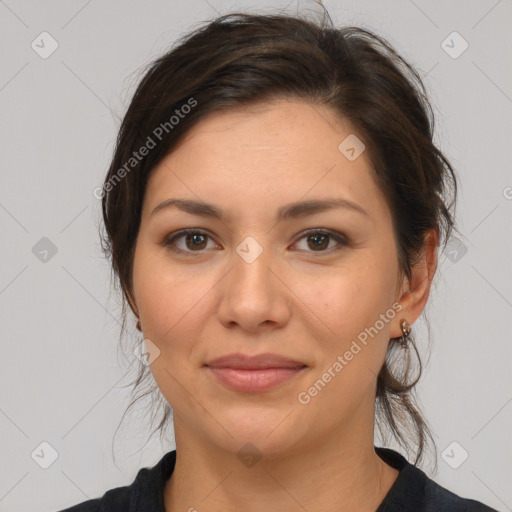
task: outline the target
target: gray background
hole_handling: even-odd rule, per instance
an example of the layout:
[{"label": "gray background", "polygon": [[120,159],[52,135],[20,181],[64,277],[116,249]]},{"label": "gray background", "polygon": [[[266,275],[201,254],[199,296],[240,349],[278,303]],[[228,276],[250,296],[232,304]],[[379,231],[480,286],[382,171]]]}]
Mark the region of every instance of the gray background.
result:
[{"label": "gray background", "polygon": [[[119,124],[144,65],[164,51],[180,35],[217,15],[236,10],[263,12],[288,5],[287,12],[308,8],[311,2],[249,2],[216,0],[156,1],[60,1],[47,2],[0,0],[0,137],[2,142],[0,204],[1,243],[0,290],[1,338],[0,379],[0,511],[51,511],[103,494],[107,489],[131,483],[139,468],[154,465],[167,450],[174,448],[172,431],[163,445],[156,436],[144,444],[152,429],[144,412],[129,416],[115,438],[115,464],[112,455],[113,434],[129,401],[129,363],[118,358],[119,306],[109,290],[109,269],[101,254],[97,232],[101,203],[92,195],[106,171]],[[453,1],[397,0],[384,2],[335,0],[324,2],[335,23],[365,26],[386,37],[422,71],[437,115],[437,140],[458,171],[460,182],[458,221],[462,233],[440,257],[439,272],[427,311],[431,326],[432,356],[417,390],[438,445],[439,472],[431,477],[458,494],[479,499],[501,511],[512,510],[511,381],[512,244],[511,239],[512,186],[510,142],[512,138],[511,0]],[[60,45],[54,53],[44,60],[30,45],[46,30]],[[447,54],[441,43],[456,30],[470,46],[456,59]],[[46,469],[39,467],[54,449],[59,457]],[[447,39],[452,53],[461,50],[462,40]],[[413,326],[420,336],[427,333],[422,320]],[[456,470],[452,466],[461,461],[462,448],[470,455]],[[49,245],[46,236],[58,251],[42,256]]]}]

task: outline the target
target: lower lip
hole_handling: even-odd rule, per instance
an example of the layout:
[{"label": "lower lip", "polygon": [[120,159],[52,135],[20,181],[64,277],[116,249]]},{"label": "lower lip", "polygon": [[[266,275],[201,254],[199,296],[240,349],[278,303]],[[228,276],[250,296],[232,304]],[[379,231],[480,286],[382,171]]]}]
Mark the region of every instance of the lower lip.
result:
[{"label": "lower lip", "polygon": [[293,378],[307,367],[297,368],[274,368],[255,370],[248,370],[228,368],[217,368],[207,367],[219,380],[223,384],[230,389],[243,392],[263,392],[274,388]]}]

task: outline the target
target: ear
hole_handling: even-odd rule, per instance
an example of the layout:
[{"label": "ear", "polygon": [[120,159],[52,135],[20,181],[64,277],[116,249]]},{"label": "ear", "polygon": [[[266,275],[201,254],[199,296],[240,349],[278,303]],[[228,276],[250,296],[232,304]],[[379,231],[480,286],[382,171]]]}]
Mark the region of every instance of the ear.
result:
[{"label": "ear", "polygon": [[396,325],[393,325],[390,335],[393,337],[398,337],[402,336],[400,324],[402,319],[407,320],[411,327],[421,314],[427,302],[429,295],[432,281],[437,267],[438,259],[437,249],[439,241],[439,233],[437,229],[431,229],[426,232],[424,239],[424,245],[418,256],[417,261],[411,269],[411,279],[405,278],[399,296],[398,300],[403,309],[396,316]]}]

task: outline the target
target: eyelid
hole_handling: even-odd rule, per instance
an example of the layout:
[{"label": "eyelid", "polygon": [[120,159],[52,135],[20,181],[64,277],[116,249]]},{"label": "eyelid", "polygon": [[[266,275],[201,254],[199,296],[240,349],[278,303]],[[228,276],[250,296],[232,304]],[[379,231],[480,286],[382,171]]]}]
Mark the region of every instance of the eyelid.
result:
[{"label": "eyelid", "polygon": [[[216,243],[214,238],[208,231],[201,228],[185,228],[166,235],[160,244],[174,252],[185,254],[198,256],[205,252],[205,250],[193,251],[178,249],[173,245],[175,241],[191,233],[203,235],[209,238]],[[299,233],[292,245],[294,245],[307,236],[316,234],[321,235],[328,235],[338,243],[338,246],[346,246],[350,245],[350,241],[346,235],[337,231],[325,228],[311,228]],[[321,256],[337,251],[340,247],[319,251],[307,251],[309,254]]]},{"label": "eyelid", "polygon": [[175,241],[182,238],[188,234],[199,234],[203,235],[207,237],[216,243],[213,236],[206,230],[199,228],[186,228],[171,233],[166,235],[160,243],[165,248],[173,252],[185,254],[190,255],[194,255],[198,256],[205,252],[204,250],[200,251],[186,251],[175,247]]},{"label": "eyelid", "polygon": [[300,241],[307,236],[316,234],[321,235],[327,235],[337,242],[338,246],[333,248],[321,251],[306,251],[309,255],[318,256],[327,255],[340,250],[341,246],[350,246],[350,241],[346,235],[340,232],[333,230],[325,228],[312,228],[301,232],[293,244],[294,245]]}]

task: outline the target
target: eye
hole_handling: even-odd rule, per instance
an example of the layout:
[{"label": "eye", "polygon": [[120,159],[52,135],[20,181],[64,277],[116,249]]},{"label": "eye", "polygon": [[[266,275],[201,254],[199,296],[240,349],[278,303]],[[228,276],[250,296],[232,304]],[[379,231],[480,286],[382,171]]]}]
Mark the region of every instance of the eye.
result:
[{"label": "eye", "polygon": [[[329,253],[340,249],[340,246],[345,246],[349,245],[348,239],[340,233],[321,229],[313,229],[303,233],[299,241],[306,239],[307,248],[303,250],[310,252],[318,252],[323,253],[327,252]],[[338,247],[329,247],[331,241],[334,241],[338,243]],[[308,251],[308,248],[313,249],[312,251]],[[297,243],[293,245],[297,245]]]},{"label": "eye", "polygon": [[[208,239],[211,239],[210,235],[202,231],[195,229],[187,229],[179,231],[168,236],[163,240],[162,245],[174,252],[181,253],[201,253],[203,249],[207,248],[207,243]],[[179,248],[177,242],[183,240],[183,244]]]},{"label": "eye", "polygon": [[[199,253],[204,252],[204,249],[208,249],[208,239],[212,240],[211,236],[205,232],[197,229],[190,228],[173,233],[168,236],[160,243],[165,247],[174,252],[184,254]],[[308,248],[299,250],[306,250],[307,252],[324,253],[329,253],[340,249],[340,246],[345,246],[350,245],[347,237],[337,232],[319,229],[312,229],[303,233],[299,240],[294,245],[305,239]],[[338,247],[330,247],[332,240],[337,243]],[[181,247],[177,246],[182,242]]]}]

